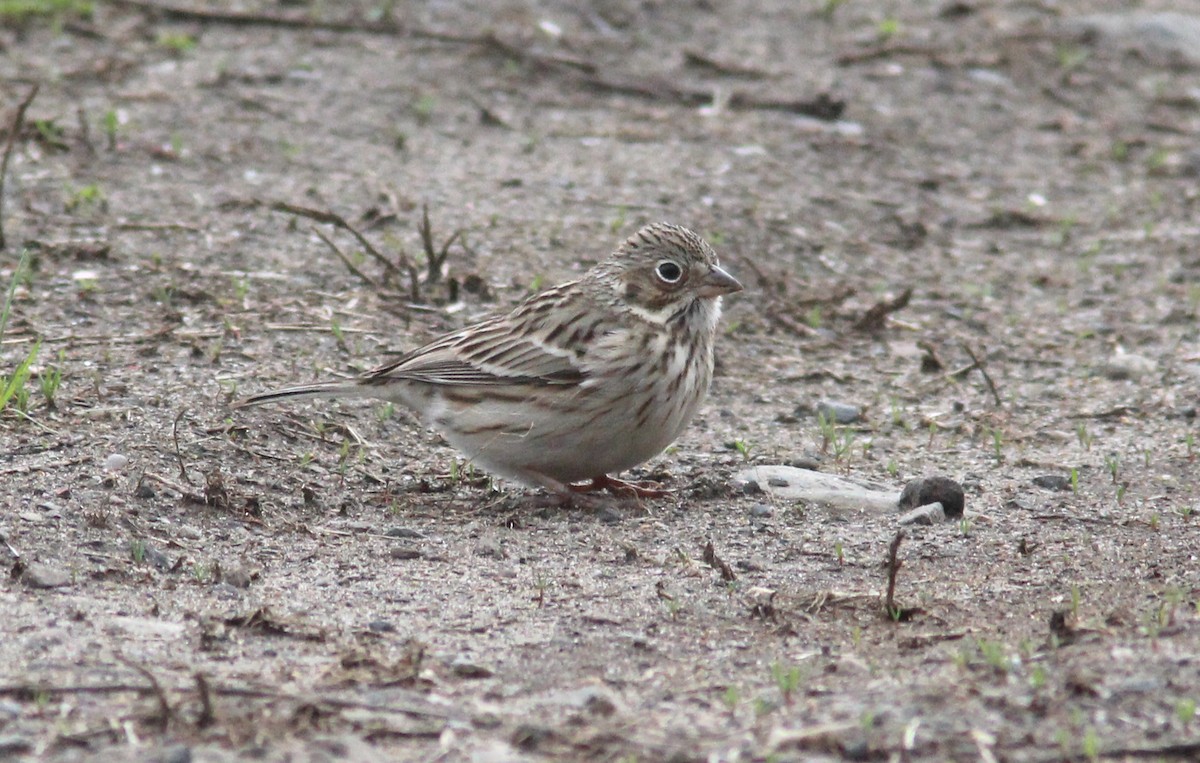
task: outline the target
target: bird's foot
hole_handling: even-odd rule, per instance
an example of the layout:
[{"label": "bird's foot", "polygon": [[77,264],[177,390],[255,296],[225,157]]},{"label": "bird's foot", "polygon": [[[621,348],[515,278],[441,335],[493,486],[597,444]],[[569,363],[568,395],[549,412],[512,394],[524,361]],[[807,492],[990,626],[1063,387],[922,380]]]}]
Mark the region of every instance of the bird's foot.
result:
[{"label": "bird's foot", "polygon": [[674,492],[670,489],[661,487],[657,483],[647,482],[630,482],[604,475],[592,479],[588,483],[568,485],[569,490],[575,493],[584,493],[605,490],[620,498],[660,498],[668,496]]}]

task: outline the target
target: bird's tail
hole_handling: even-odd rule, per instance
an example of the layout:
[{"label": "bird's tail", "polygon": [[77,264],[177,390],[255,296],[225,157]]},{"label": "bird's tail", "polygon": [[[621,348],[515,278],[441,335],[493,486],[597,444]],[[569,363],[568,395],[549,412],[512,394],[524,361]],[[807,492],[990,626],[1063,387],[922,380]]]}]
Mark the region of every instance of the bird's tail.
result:
[{"label": "bird's tail", "polygon": [[251,396],[235,403],[232,408],[243,408],[281,401],[290,401],[317,398],[348,397],[362,397],[371,396],[371,392],[358,382],[338,380],[280,389]]}]

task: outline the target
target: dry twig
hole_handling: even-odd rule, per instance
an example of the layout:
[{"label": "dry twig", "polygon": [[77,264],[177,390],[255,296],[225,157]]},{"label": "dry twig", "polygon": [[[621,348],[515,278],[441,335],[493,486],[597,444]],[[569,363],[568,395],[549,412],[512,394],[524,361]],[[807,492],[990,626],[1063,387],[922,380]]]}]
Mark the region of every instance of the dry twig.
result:
[{"label": "dry twig", "polygon": [[201,711],[195,722],[196,728],[205,728],[211,725],[215,722],[215,714],[212,702],[210,689],[207,680],[202,673],[197,671],[193,676],[201,706]]},{"label": "dry twig", "polygon": [[330,239],[326,236],[317,228],[312,228],[313,233],[325,243],[349,271],[362,280],[369,286],[377,290],[380,286],[375,280],[355,265],[349,257]]},{"label": "dry twig", "polygon": [[997,407],[1002,407],[1002,401],[996,386],[983,361],[966,342],[960,342],[963,348],[973,361],[973,367],[978,369],[981,373],[993,397],[995,403]]},{"label": "dry twig", "polygon": [[368,239],[341,216],[331,211],[314,209],[291,204],[286,202],[275,202],[270,205],[270,209],[296,215],[334,226],[350,233],[359,243],[367,254],[381,264],[389,275],[400,272],[408,259],[401,252],[400,265],[392,262],[374,247]]},{"label": "dry twig", "polygon": [[6,245],[3,227],[3,207],[5,184],[10,157],[17,136],[21,129],[26,111],[39,91],[39,84],[34,84],[24,99],[19,103],[9,128],[2,157],[0,161],[0,250],[5,249]]},{"label": "dry twig", "polygon": [[182,455],[179,442],[178,427],[181,420],[186,414],[187,410],[183,408],[174,419],[172,433],[175,453],[180,469],[182,479],[190,485],[194,484],[188,473],[184,459]]},{"label": "dry twig", "polygon": [[890,543],[887,562],[888,572],[888,582],[885,600],[885,611],[892,620],[899,620],[904,611],[895,605],[894,596],[898,572],[903,562],[898,557],[898,550],[905,535],[904,530],[899,530]]},{"label": "dry twig", "polygon": [[886,317],[890,314],[898,311],[907,306],[914,290],[910,287],[904,290],[900,295],[892,299],[885,299],[878,302],[866,311],[854,324],[854,329],[861,331],[878,332],[884,328]]},{"label": "dry twig", "polygon": [[703,559],[712,568],[720,572],[722,580],[729,582],[736,580],[736,575],[729,564],[716,554],[714,543],[710,539],[706,544],[703,551]]},{"label": "dry twig", "polygon": [[174,712],[162,687],[152,672],[144,666],[118,654],[117,659],[121,662],[137,672],[145,678],[149,684],[150,693],[155,697],[158,705],[158,712],[155,717],[156,724],[161,732],[165,732],[171,720],[174,716]]},{"label": "dry twig", "polygon": [[422,213],[422,219],[418,224],[418,230],[427,259],[427,283],[436,283],[442,277],[442,269],[448,255],[449,248],[463,233],[462,229],[455,230],[443,244],[440,251],[435,249],[427,204],[423,204]]}]

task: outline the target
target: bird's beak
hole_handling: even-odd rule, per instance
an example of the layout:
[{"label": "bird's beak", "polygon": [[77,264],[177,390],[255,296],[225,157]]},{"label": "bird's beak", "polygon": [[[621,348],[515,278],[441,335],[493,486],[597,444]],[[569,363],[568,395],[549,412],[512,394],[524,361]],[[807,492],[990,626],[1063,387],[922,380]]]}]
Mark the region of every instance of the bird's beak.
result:
[{"label": "bird's beak", "polygon": [[700,280],[699,294],[703,297],[715,297],[740,291],[744,288],[739,281],[727,272],[718,266],[713,266],[709,272]]}]

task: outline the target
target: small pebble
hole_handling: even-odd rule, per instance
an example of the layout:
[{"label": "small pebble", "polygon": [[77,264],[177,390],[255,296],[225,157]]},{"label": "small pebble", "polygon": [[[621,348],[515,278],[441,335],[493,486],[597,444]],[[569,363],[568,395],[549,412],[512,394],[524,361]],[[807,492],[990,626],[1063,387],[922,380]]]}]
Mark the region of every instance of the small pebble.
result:
[{"label": "small pebble", "polygon": [[252,575],[243,567],[239,565],[226,566],[222,564],[221,571],[221,578],[223,582],[236,588],[243,589],[249,588],[252,580]]},{"label": "small pebble", "polygon": [[1071,489],[1071,483],[1070,479],[1062,475],[1050,474],[1052,475],[1040,475],[1033,478],[1032,482],[1035,486],[1050,490],[1063,491],[1067,491]]},{"label": "small pebble", "polygon": [[46,589],[66,586],[71,583],[71,577],[65,570],[42,563],[35,562],[28,565],[21,575],[21,581],[26,585],[32,588]]},{"label": "small pebble", "polygon": [[191,763],[193,758],[191,749],[186,745],[181,744],[169,747],[164,750],[159,758],[164,763]]},{"label": "small pebble", "polygon": [[31,751],[33,746],[31,740],[16,734],[0,736],[0,758],[7,759],[11,756],[20,755]]},{"label": "small pebble", "polygon": [[390,558],[394,560],[409,560],[422,558],[423,554],[419,548],[412,546],[399,546],[391,549],[389,553]]},{"label": "small pebble", "polygon": [[476,554],[485,557],[490,557],[498,559],[505,559],[507,555],[499,543],[493,540],[480,541],[476,549]]},{"label": "small pebble", "polygon": [[226,582],[222,582],[213,586],[213,592],[216,597],[222,599],[233,600],[241,598],[241,593],[238,589]]},{"label": "small pebble", "polygon": [[395,538],[422,539],[428,537],[423,533],[419,531],[404,527],[397,526],[387,529],[384,534],[388,537]]},{"label": "small pebble", "polygon": [[816,413],[827,420],[840,425],[847,425],[859,421],[861,414],[861,409],[856,405],[833,401],[819,401],[816,406]]},{"label": "small pebble", "polygon": [[169,570],[173,565],[172,560],[164,553],[152,546],[146,544],[144,551],[143,560],[161,571]]},{"label": "small pebble", "polygon": [[940,524],[946,521],[946,515],[941,503],[936,502],[913,509],[901,515],[898,520],[900,525],[929,525]]},{"label": "small pebble", "polygon": [[1137,380],[1156,371],[1158,365],[1152,359],[1136,354],[1117,352],[1104,364],[1100,368],[1101,373],[1107,378],[1114,380]]},{"label": "small pebble", "polygon": [[965,496],[962,486],[956,481],[946,477],[936,476],[913,480],[906,484],[900,497],[898,507],[902,512],[936,502],[941,502],[946,518],[955,518],[963,515],[965,504]]},{"label": "small pebble", "polygon": [[457,676],[461,678],[469,678],[476,679],[489,677],[493,675],[493,671],[483,666],[472,663],[461,658],[453,660],[450,666],[452,672]]},{"label": "small pebble", "polygon": [[389,621],[383,620],[376,620],[368,623],[367,626],[368,630],[378,633],[388,633],[395,632],[396,629],[394,624]]},{"label": "small pebble", "polygon": [[608,506],[604,506],[594,512],[595,519],[603,524],[619,524],[624,518],[620,512]]},{"label": "small pebble", "polygon": [[750,480],[741,484],[740,487],[741,492],[745,495],[759,495],[764,492],[761,485],[756,481]]},{"label": "small pebble", "polygon": [[773,514],[773,508],[769,505],[761,503],[753,505],[750,509],[750,516],[756,518],[770,518]]},{"label": "small pebble", "polygon": [[114,453],[106,457],[104,465],[105,470],[109,472],[118,472],[124,469],[128,463],[128,458],[122,454]]}]

